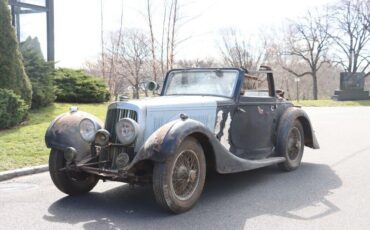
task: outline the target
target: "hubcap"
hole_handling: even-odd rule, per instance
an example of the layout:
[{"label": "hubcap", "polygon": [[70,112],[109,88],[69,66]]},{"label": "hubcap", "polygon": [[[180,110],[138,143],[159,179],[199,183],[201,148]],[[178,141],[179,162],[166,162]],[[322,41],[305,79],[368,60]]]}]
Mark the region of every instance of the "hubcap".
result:
[{"label": "hubcap", "polygon": [[172,171],[171,184],[175,195],[177,199],[182,200],[186,200],[190,198],[193,194],[197,187],[199,182],[199,175],[200,165],[199,160],[195,152],[191,150],[185,150],[179,154],[175,161],[175,163]]},{"label": "hubcap", "polygon": [[301,150],[302,145],[301,141],[301,137],[299,129],[295,127],[293,127],[289,134],[287,150],[288,152],[288,156],[290,160],[294,160],[298,157]]}]

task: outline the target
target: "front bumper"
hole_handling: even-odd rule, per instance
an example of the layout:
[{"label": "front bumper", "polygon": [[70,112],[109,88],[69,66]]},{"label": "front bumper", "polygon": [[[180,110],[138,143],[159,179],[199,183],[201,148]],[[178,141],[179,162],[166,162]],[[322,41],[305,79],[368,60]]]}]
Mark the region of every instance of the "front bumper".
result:
[{"label": "front bumper", "polygon": [[[132,165],[132,161],[135,155],[133,147],[124,146],[120,144],[115,144],[111,143],[104,147],[97,146],[93,145],[91,147],[91,154],[83,159],[79,161],[67,161],[66,167],[60,170],[65,170],[77,172],[83,172],[96,175],[101,179],[106,180],[120,181],[132,184],[143,184],[151,182],[151,170],[144,167],[138,168],[136,164]],[[128,161],[124,164],[120,164],[118,157],[123,154],[126,154],[128,157]]]}]

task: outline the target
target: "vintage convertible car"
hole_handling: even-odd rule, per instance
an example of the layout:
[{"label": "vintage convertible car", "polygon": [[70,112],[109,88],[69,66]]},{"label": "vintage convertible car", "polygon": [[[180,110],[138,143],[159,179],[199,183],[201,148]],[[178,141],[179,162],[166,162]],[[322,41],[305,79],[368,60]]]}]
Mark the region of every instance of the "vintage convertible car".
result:
[{"label": "vintage convertible car", "polygon": [[[267,67],[263,67],[253,74],[244,69],[234,68],[212,68],[176,69],[168,72],[164,81],[160,96],[140,100],[118,101],[109,105],[104,127],[93,115],[78,111],[76,107],[59,116],[50,124],[45,137],[46,144],[51,150],[49,161],[50,175],[57,188],[66,194],[75,195],[89,192],[97,183],[99,179],[125,182],[131,184],[152,184],[156,200],[162,207],[171,212],[180,213],[191,209],[199,198],[203,189],[207,171],[214,170],[222,174],[239,172],[276,164],[286,172],[299,168],[305,146],[315,149],[319,148],[310,120],[305,112],[283,98],[283,92],[275,89],[272,70]],[[153,91],[159,87],[154,81],[147,85]]]}]

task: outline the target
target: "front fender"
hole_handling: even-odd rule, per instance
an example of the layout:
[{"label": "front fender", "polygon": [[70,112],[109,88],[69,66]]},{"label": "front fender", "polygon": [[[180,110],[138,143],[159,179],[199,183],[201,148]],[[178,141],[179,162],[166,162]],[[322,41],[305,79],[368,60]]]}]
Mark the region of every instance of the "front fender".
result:
[{"label": "front fender", "polygon": [[79,127],[80,121],[85,118],[93,120],[96,125],[97,130],[101,128],[102,124],[100,120],[94,116],[85,112],[78,111],[74,112],[70,112],[64,113],[55,118],[51,123],[46,131],[45,138],[45,142],[47,147],[57,149],[63,151],[68,147],[72,147],[76,149],[80,156],[84,156],[86,154],[90,153],[90,143],[83,140],[80,134]]},{"label": "front fender", "polygon": [[212,134],[206,126],[202,123],[198,121],[191,119],[177,119],[163,137],[161,143],[156,150],[158,149],[158,152],[155,151],[151,159],[155,161],[163,162],[171,155],[176,151],[185,138],[195,133],[200,133],[207,137],[208,141],[212,138]]},{"label": "front fender", "polygon": [[296,107],[289,107],[284,113],[281,117],[280,120],[278,128],[278,132],[285,127],[289,127],[295,120],[299,120],[301,123],[304,131],[304,135],[305,139],[304,142],[305,146],[315,149],[319,149],[320,147],[317,140],[315,133],[313,129],[309,118],[306,112],[300,108]]},{"label": "front fender", "polygon": [[211,133],[204,124],[198,121],[188,118],[190,119],[178,119],[168,123],[164,125],[153,133],[146,141],[142,148],[141,148],[132,161],[126,168],[126,170],[130,169],[134,165],[141,160],[150,159],[157,162],[164,162],[171,154],[175,153],[176,150],[185,138],[193,133],[201,133],[211,139]]}]

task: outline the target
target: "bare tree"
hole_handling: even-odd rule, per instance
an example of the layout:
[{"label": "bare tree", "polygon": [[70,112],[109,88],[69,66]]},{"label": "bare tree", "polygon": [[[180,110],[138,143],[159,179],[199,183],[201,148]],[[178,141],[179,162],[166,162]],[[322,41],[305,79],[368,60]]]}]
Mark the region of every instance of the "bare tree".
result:
[{"label": "bare tree", "polygon": [[162,24],[161,42],[160,47],[160,60],[161,71],[161,75],[164,76],[165,72],[166,72],[164,62],[164,57],[165,49],[164,51],[165,42],[166,26],[165,28],[167,16],[167,0],[165,0],[164,3],[164,8]]},{"label": "bare tree", "polygon": [[[120,38],[119,31],[111,34],[105,45],[104,55],[104,59],[100,58],[95,62],[85,62],[85,69],[87,72],[97,76],[101,76],[106,82],[110,92],[114,97],[117,101],[119,95],[125,91],[125,85],[127,84],[127,80],[120,74],[121,72],[120,70],[121,66],[119,62],[120,46]],[[106,70],[104,75],[106,76],[102,76],[101,70],[103,65]]]},{"label": "bare tree", "polygon": [[339,51],[335,55],[335,62],[341,66],[345,71],[354,73],[357,72],[362,72],[366,74],[365,77],[370,75],[369,67],[370,65],[369,49],[370,33],[370,1],[366,0],[342,0],[332,7],[331,20],[334,28],[330,36],[336,44]]},{"label": "bare tree", "polygon": [[180,60],[177,62],[176,63],[176,67],[181,68],[203,68],[216,67],[218,63],[217,63],[215,59],[211,58],[206,58],[204,59],[186,59]]},{"label": "bare tree", "polygon": [[291,58],[281,54],[284,46],[284,37],[283,39],[284,34],[280,28],[272,28],[265,29],[261,32],[264,42],[264,47],[266,59],[265,64],[269,66],[274,70],[275,82],[275,86],[277,89],[284,90],[286,98],[292,98],[291,89],[291,75],[281,68],[284,66],[288,66],[290,67],[293,62],[290,60]]},{"label": "bare tree", "polygon": [[[151,0],[146,0],[146,12],[143,14],[147,21],[150,35],[152,63],[152,69],[153,75],[155,80],[162,80],[157,78],[160,73],[163,77],[166,72],[170,69],[174,67],[175,63],[176,51],[179,44],[187,40],[189,37],[182,40],[178,38],[178,32],[181,27],[189,21],[183,21],[184,17],[180,17],[183,5],[181,5],[179,0],[167,0],[163,1],[163,11],[161,17],[161,25],[156,25],[153,19],[155,15],[153,15]],[[159,34],[154,31],[155,27],[162,32]]]},{"label": "bare tree", "polygon": [[323,64],[328,62],[327,55],[330,41],[328,33],[329,28],[328,17],[325,15],[314,14],[309,11],[306,16],[290,24],[285,40],[286,42],[286,46],[284,54],[294,57],[298,57],[301,61],[307,65],[307,71],[298,71],[288,67],[289,66],[283,66],[284,69],[298,78],[308,75],[312,77],[313,87],[312,86],[313,93],[313,97],[316,101],[318,98],[318,80],[317,82],[318,72],[323,65]]},{"label": "bare tree", "polygon": [[[151,80],[160,81],[164,79],[158,77],[161,73],[162,77],[169,69],[174,67],[177,45],[182,42],[177,39],[177,34],[182,22],[182,18],[180,18],[181,6],[179,0],[164,0],[164,11],[162,25],[156,26],[152,8],[152,0],[146,0],[145,12],[143,14],[147,22],[149,30],[149,35],[147,38],[142,31],[131,29],[123,30],[123,0],[122,0],[121,17],[121,21],[119,30],[111,33],[109,39],[104,39],[103,20],[103,3],[101,0],[101,39],[102,53],[96,63],[85,63],[88,72],[96,72],[97,67],[100,71],[99,75],[105,79],[109,87],[110,91],[117,99],[118,95],[125,91],[128,87],[133,90],[134,97],[138,99],[140,90],[147,94],[145,87],[144,81]],[[157,27],[159,32],[161,29],[161,34],[154,33]]]},{"label": "bare tree", "polygon": [[[120,25],[118,31],[111,33],[109,39],[104,43],[103,36],[103,31],[101,31],[102,41],[102,52],[101,59],[97,63],[102,71],[102,76],[106,81],[110,91],[115,97],[116,100],[121,92],[124,84],[124,81],[120,75],[119,77],[118,70],[118,65],[117,61],[119,54],[123,31],[123,11],[124,7],[123,0],[121,0],[121,4]],[[103,17],[103,13],[101,16]]]},{"label": "bare tree", "polygon": [[167,60],[168,65],[167,69],[172,69],[174,64],[174,60],[176,44],[176,38],[175,36],[177,28],[178,19],[178,15],[179,7],[178,0],[174,0],[172,1],[173,7],[173,12],[172,23],[171,28],[168,29],[171,30],[171,34],[169,38],[170,43],[168,49],[168,54],[167,52],[168,57]]},{"label": "bare tree", "polygon": [[100,3],[101,10],[100,13],[100,18],[101,26],[100,30],[101,34],[101,60],[102,58],[101,72],[104,79],[105,76],[105,63],[104,40],[104,20],[103,7],[103,0],[101,0]]},{"label": "bare tree", "polygon": [[243,68],[256,70],[266,59],[266,53],[263,47],[258,47],[258,44],[251,45],[251,43],[244,39],[242,35],[238,33],[234,29],[230,28],[222,32],[222,40],[220,45],[219,43],[219,47],[225,65],[235,67],[243,67]]},{"label": "bare tree", "polygon": [[150,34],[150,43],[151,41],[150,51],[152,56],[152,60],[151,67],[152,65],[152,70],[154,81],[157,81],[157,65],[156,52],[156,48],[155,43],[156,43],[154,35],[152,17],[151,4],[151,0],[147,0],[146,2],[147,10],[146,14],[149,28]]},{"label": "bare tree", "polygon": [[106,64],[105,65],[107,68],[107,76],[105,77],[107,80],[110,91],[115,97],[116,101],[118,98],[119,94],[121,94],[124,88],[125,82],[126,84],[126,79],[120,74],[121,72],[121,67],[119,61],[120,61],[120,57],[122,38],[122,32],[120,29],[117,33],[112,33],[110,39],[110,43],[106,46],[105,53],[106,58],[105,59]]},{"label": "bare tree", "polygon": [[126,30],[121,43],[119,55],[119,62],[121,66],[120,71],[120,75],[127,80],[128,83],[130,84],[133,91],[133,98],[139,98],[139,92],[144,81],[147,76],[145,76],[144,67],[148,62],[148,58],[150,55],[150,51],[148,39],[142,31],[135,29],[129,29],[131,30]]}]

